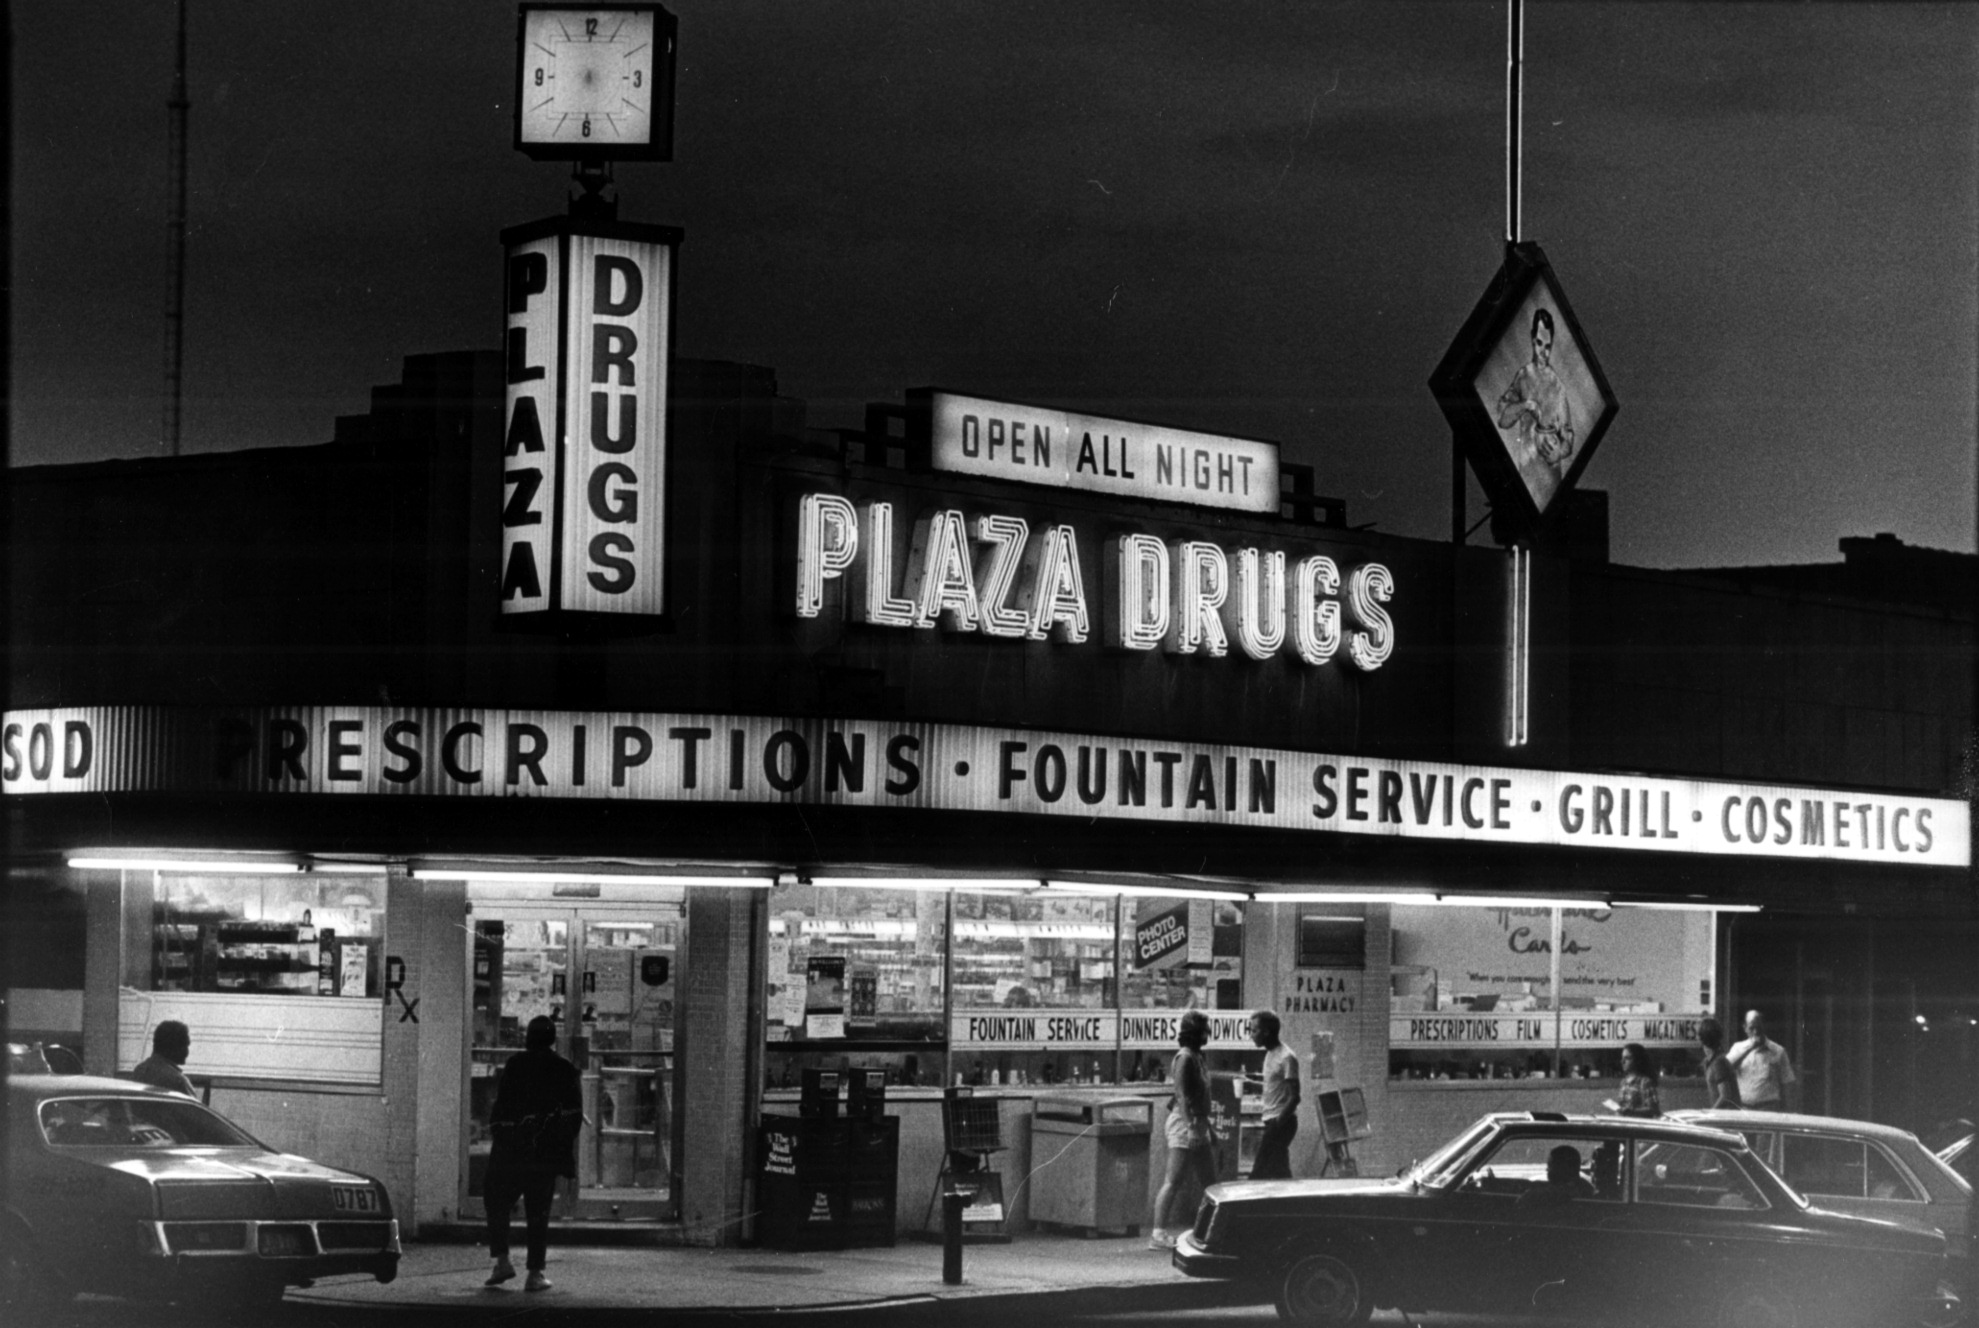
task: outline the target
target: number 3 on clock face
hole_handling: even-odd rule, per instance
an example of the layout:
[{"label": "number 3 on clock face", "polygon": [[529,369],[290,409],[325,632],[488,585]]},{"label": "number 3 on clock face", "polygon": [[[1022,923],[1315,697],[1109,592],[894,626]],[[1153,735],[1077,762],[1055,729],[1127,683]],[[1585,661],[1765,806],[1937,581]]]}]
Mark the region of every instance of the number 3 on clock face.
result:
[{"label": "number 3 on clock face", "polygon": [[671,160],[675,18],[658,4],[584,5],[526,3],[520,6],[515,146],[536,159],[596,158],[634,160]]}]

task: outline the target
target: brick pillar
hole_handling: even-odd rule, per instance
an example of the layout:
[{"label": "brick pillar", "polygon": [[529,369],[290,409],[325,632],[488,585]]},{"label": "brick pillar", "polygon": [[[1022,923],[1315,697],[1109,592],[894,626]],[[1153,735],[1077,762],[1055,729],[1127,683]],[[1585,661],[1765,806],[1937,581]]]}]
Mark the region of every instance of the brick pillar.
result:
[{"label": "brick pillar", "polygon": [[126,923],[123,888],[123,873],[79,872],[85,888],[85,959],[83,1033],[85,1070],[92,1075],[113,1075],[118,1069],[118,1052],[120,985],[126,980]]},{"label": "brick pillar", "polygon": [[429,1013],[423,1000],[411,1016],[405,1016],[402,1004],[420,997],[424,978],[419,910],[423,882],[411,881],[402,862],[389,865],[386,890],[386,931],[381,989],[382,1049],[381,1088],[385,1129],[385,1170],[381,1178],[390,1193],[405,1236],[415,1234],[419,1223],[416,1202],[416,1132],[421,1103],[419,1088],[423,1029],[419,1019]]},{"label": "brick pillar", "polygon": [[404,1234],[416,1235],[420,1223],[453,1219],[463,1152],[468,945],[464,881],[412,881],[402,863],[389,867],[385,980],[400,984],[384,991],[382,1088],[386,1127],[385,1176]]},{"label": "brick pillar", "polygon": [[684,1008],[675,1045],[679,1077],[683,1146],[677,1168],[681,1187],[680,1216],[684,1243],[725,1247],[739,1243],[744,1210],[745,1164],[750,1151],[744,1136],[752,1101],[747,1075],[751,1031],[749,981],[753,918],[750,891],[690,887],[687,893],[683,999]]}]

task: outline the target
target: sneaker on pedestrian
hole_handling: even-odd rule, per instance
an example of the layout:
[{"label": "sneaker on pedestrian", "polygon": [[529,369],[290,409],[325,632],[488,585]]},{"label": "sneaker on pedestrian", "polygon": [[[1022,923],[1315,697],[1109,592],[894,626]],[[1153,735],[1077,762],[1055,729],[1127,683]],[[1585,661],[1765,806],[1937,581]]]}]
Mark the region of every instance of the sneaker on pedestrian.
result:
[{"label": "sneaker on pedestrian", "polygon": [[1149,1249],[1173,1249],[1176,1244],[1176,1235],[1169,1230],[1157,1227],[1152,1230],[1148,1245]]},{"label": "sneaker on pedestrian", "polygon": [[527,1292],[538,1292],[550,1289],[553,1284],[541,1270],[531,1270],[527,1276],[524,1289]]},{"label": "sneaker on pedestrian", "polygon": [[516,1270],[510,1259],[506,1256],[501,1256],[495,1260],[494,1268],[484,1285],[492,1287],[499,1285],[513,1279],[516,1275]]}]

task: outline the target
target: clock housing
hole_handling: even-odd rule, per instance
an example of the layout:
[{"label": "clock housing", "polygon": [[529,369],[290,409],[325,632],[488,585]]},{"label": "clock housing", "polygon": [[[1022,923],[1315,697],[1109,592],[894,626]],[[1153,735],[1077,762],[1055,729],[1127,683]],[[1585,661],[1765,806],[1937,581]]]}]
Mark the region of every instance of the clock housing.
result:
[{"label": "clock housing", "polygon": [[514,147],[537,160],[671,161],[677,19],[659,4],[525,3],[519,6]]}]

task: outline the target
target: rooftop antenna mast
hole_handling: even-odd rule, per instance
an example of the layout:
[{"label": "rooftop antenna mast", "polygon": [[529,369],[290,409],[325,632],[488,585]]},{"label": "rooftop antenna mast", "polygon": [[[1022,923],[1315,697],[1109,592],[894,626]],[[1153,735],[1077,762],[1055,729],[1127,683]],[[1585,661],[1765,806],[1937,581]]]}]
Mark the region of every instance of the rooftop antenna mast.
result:
[{"label": "rooftop antenna mast", "polygon": [[186,88],[186,0],[178,0],[176,58],[173,86],[168,106],[168,266],[165,353],[165,387],[163,411],[163,440],[169,456],[180,455],[185,267],[187,126],[189,103]]},{"label": "rooftop antenna mast", "polygon": [[1506,153],[1506,244],[1515,245],[1520,242],[1522,196],[1523,60],[1523,0],[1507,0]]}]

